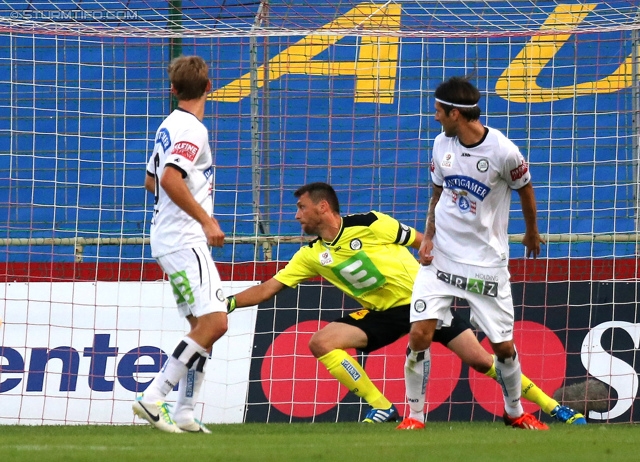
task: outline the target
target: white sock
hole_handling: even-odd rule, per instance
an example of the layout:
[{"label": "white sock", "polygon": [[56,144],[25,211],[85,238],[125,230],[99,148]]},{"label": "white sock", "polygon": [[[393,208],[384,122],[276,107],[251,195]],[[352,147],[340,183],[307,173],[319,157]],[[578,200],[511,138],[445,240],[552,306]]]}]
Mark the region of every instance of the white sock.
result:
[{"label": "white sock", "polygon": [[194,410],[205,375],[204,371],[208,355],[199,358],[188,371],[186,375],[182,377],[179,384],[178,397],[176,403],[174,415],[174,420],[179,424],[187,424],[194,421]]},{"label": "white sock", "polygon": [[495,365],[498,382],[502,389],[505,406],[505,410],[510,417],[520,417],[524,412],[521,402],[521,367],[517,354],[512,358],[508,358],[504,360],[495,360]]},{"label": "white sock", "polygon": [[158,401],[165,401],[168,394],[201,356],[206,355],[206,350],[189,337],[184,337],[180,342],[161,370],[154,379],[145,391],[143,395],[143,401],[154,403]]},{"label": "white sock", "polygon": [[423,351],[416,351],[410,350],[406,358],[404,370],[405,372],[405,382],[407,398],[410,409],[410,413],[409,417],[417,420],[421,422],[425,420],[424,412],[426,388],[430,372],[431,361],[430,356],[430,349]]}]

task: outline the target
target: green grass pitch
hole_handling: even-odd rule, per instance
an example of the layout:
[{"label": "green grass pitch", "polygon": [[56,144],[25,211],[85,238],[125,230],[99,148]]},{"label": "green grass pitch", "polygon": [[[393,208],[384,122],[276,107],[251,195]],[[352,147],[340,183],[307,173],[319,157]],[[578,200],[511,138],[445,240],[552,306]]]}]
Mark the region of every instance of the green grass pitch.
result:
[{"label": "green grass pitch", "polygon": [[463,423],[459,422],[449,423],[429,423],[424,431],[398,431],[393,424],[330,423],[302,424],[253,424],[209,425],[214,434],[164,434],[146,425],[128,426],[0,426],[0,461],[154,461],[188,462],[205,461],[399,461],[492,461],[526,462],[543,461],[640,461],[640,426],[629,424],[590,424],[584,428],[552,423],[550,431],[527,431],[505,427],[501,422]]}]

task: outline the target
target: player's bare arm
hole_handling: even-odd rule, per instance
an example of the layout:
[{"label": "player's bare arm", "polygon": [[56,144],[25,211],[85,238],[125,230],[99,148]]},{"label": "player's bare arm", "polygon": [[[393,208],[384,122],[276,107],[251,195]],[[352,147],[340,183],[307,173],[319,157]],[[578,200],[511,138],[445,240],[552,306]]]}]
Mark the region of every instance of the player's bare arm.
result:
[{"label": "player's bare arm", "polygon": [[224,242],[224,234],[215,218],[211,217],[195,199],[189,190],[179,170],[168,165],[162,173],[160,184],[169,197],[173,202],[201,225],[206,237],[208,245],[218,247],[222,247]]},{"label": "player's bare arm", "polygon": [[433,257],[431,253],[433,246],[432,239],[436,232],[435,219],[435,208],[440,198],[443,191],[443,188],[434,184],[433,186],[432,195],[429,206],[425,228],[425,231],[419,251],[419,260],[422,265],[426,266],[432,263]]},{"label": "player's bare arm", "polygon": [[419,250],[421,246],[424,236],[422,233],[416,230],[415,233],[415,237],[414,241],[410,244],[410,247],[415,248],[413,249]]},{"label": "player's bare arm", "polygon": [[520,197],[521,205],[526,227],[525,233],[522,242],[525,245],[527,257],[533,256],[535,259],[540,253],[541,245],[546,243],[539,233],[537,223],[537,210],[534,191],[532,184],[530,183],[517,190]]},{"label": "player's bare arm", "polygon": [[146,174],[145,181],[144,185],[146,190],[152,194],[155,194],[155,177],[150,174],[147,172]]},{"label": "player's bare arm", "polygon": [[272,278],[256,286],[251,287],[235,295],[236,307],[242,307],[258,305],[258,304],[271,298],[287,286],[274,278]]}]

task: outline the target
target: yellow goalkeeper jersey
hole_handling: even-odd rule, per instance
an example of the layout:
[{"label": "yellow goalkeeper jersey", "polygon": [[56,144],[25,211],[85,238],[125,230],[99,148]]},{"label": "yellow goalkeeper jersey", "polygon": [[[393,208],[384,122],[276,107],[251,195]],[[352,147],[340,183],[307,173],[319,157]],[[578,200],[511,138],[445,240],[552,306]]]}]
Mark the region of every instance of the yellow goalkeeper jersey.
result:
[{"label": "yellow goalkeeper jersey", "polygon": [[354,214],[343,217],[340,231],[333,242],[328,243],[318,238],[296,252],[288,264],[274,276],[276,280],[289,287],[295,287],[301,282],[319,275],[359,302],[365,308],[381,311],[394,307],[410,303],[414,280],[420,266],[416,259],[406,247],[414,242],[416,235],[415,230],[380,212],[372,211],[365,214]]}]

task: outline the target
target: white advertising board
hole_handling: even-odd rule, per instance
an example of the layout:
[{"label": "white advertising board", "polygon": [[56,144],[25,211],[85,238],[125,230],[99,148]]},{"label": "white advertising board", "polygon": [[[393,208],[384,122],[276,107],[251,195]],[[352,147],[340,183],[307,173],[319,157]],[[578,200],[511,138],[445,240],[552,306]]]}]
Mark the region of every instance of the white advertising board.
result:
[{"label": "white advertising board", "polygon": [[[189,328],[187,321],[179,317],[170,284],[165,281],[147,282],[112,282],[8,283],[0,285],[0,316],[5,322],[0,328],[0,424],[130,424],[134,422],[131,405],[138,392],[143,390]],[[206,423],[241,423],[244,416],[257,307],[237,309],[229,318],[229,331],[213,347],[195,416]],[[255,282],[224,282],[225,294],[234,294]],[[175,401],[176,391],[168,396],[168,402]]]}]

